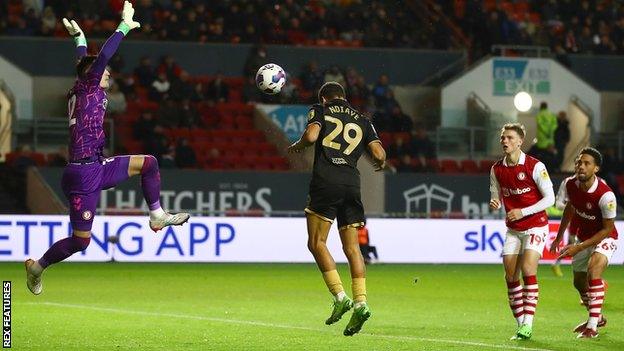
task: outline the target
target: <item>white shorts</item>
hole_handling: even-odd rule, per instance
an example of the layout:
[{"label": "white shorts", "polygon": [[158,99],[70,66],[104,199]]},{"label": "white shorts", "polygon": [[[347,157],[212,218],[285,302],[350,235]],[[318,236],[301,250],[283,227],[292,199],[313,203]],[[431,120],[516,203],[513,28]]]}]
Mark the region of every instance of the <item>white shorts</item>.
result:
[{"label": "white shorts", "polygon": [[572,262],[573,271],[578,272],[587,272],[589,260],[594,251],[603,255],[607,258],[607,262],[609,262],[613,254],[617,248],[616,239],[609,237],[604,239],[594,247],[591,247],[583,250],[578,253],[573,257]]},{"label": "white shorts", "polygon": [[505,255],[516,255],[521,254],[528,249],[533,250],[539,253],[541,258],[545,245],[545,243],[549,233],[549,226],[548,225],[541,227],[536,227],[523,231],[518,231],[508,228],[507,231],[502,254]]}]

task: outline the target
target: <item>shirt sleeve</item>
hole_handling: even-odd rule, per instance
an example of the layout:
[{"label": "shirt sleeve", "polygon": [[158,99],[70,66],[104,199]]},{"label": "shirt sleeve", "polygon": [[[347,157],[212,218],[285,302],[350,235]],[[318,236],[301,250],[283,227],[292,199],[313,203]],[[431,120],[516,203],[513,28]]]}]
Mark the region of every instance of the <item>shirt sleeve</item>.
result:
[{"label": "shirt sleeve", "polygon": [[122,32],[116,30],[108,39],[104,44],[101,49],[96,59],[93,64],[89,70],[88,75],[91,77],[95,76],[98,77],[102,75],[108,63],[111,58],[115,53],[124,36]]},{"label": "shirt sleeve", "polygon": [[308,117],[307,126],[311,125],[312,124],[317,124],[322,127],[323,125],[323,110],[322,106],[318,104],[313,104],[315,105],[312,105],[308,113]]},{"label": "shirt sleeve", "polygon": [[543,211],[552,206],[555,202],[555,197],[552,182],[545,166],[542,162],[538,162],[535,166],[533,172],[533,179],[535,182],[543,197],[536,203],[530,206],[521,209],[523,216],[531,215],[538,212]]},{"label": "shirt sleeve", "polygon": [[617,209],[616,198],[613,192],[609,191],[602,195],[599,201],[599,205],[603,219],[610,219],[615,218],[617,213]]},{"label": "shirt sleeve", "polygon": [[556,196],[555,204],[556,208],[560,210],[564,210],[567,203],[569,201],[567,192],[567,188],[566,184],[569,179],[565,178],[561,183],[559,187],[558,192]]},{"label": "shirt sleeve", "polygon": [[87,46],[83,45],[78,45],[76,48],[76,53],[77,59],[81,59],[82,57],[86,56],[87,52]]},{"label": "shirt sleeve", "polygon": [[490,191],[491,195],[490,199],[494,199],[499,200],[500,198],[500,187],[494,171],[494,167],[492,167],[490,173]]}]

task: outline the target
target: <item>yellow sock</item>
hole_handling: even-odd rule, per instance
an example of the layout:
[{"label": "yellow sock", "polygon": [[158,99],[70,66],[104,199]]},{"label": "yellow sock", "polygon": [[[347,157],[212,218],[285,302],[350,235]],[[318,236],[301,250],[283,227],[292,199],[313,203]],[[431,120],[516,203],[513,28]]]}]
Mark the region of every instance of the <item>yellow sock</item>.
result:
[{"label": "yellow sock", "polygon": [[334,295],[336,295],[344,290],[340,277],[337,271],[338,270],[330,270],[332,271],[323,272],[323,278],[330,292]]},{"label": "yellow sock", "polygon": [[355,302],[366,302],[366,285],[365,278],[353,278],[352,281],[352,289],[353,297]]}]

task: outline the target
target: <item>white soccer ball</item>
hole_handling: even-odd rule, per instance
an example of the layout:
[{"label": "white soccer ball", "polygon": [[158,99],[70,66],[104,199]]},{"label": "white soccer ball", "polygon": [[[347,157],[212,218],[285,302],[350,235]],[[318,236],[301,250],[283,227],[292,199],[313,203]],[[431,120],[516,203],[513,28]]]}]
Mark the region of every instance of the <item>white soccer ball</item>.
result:
[{"label": "white soccer ball", "polygon": [[258,88],[263,92],[267,94],[273,95],[279,93],[284,85],[286,81],[286,75],[284,70],[277,64],[269,63],[259,68],[259,69],[256,75],[256,83]]}]

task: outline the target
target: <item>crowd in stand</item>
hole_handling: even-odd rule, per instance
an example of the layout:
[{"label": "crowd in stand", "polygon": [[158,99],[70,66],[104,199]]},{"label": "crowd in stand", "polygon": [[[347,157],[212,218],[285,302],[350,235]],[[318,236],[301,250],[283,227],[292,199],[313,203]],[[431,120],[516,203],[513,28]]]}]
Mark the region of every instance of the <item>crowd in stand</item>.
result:
[{"label": "crowd in stand", "polygon": [[[403,3],[391,1],[365,1],[361,0],[317,1],[292,0],[278,1],[249,0],[219,1],[192,0],[135,0],[134,4],[136,20],[142,24],[141,29],[132,35],[132,39],[239,43],[255,43],[262,42],[272,44],[433,48],[448,49],[446,35],[441,35],[436,32],[447,32],[445,27],[426,25]],[[106,36],[115,26],[124,0],[86,0],[76,1],[54,0],[5,0],[0,3],[0,34],[17,35],[65,36],[64,31],[59,24],[62,17],[75,18],[89,36]],[[442,39],[431,42],[432,37]]]}]

